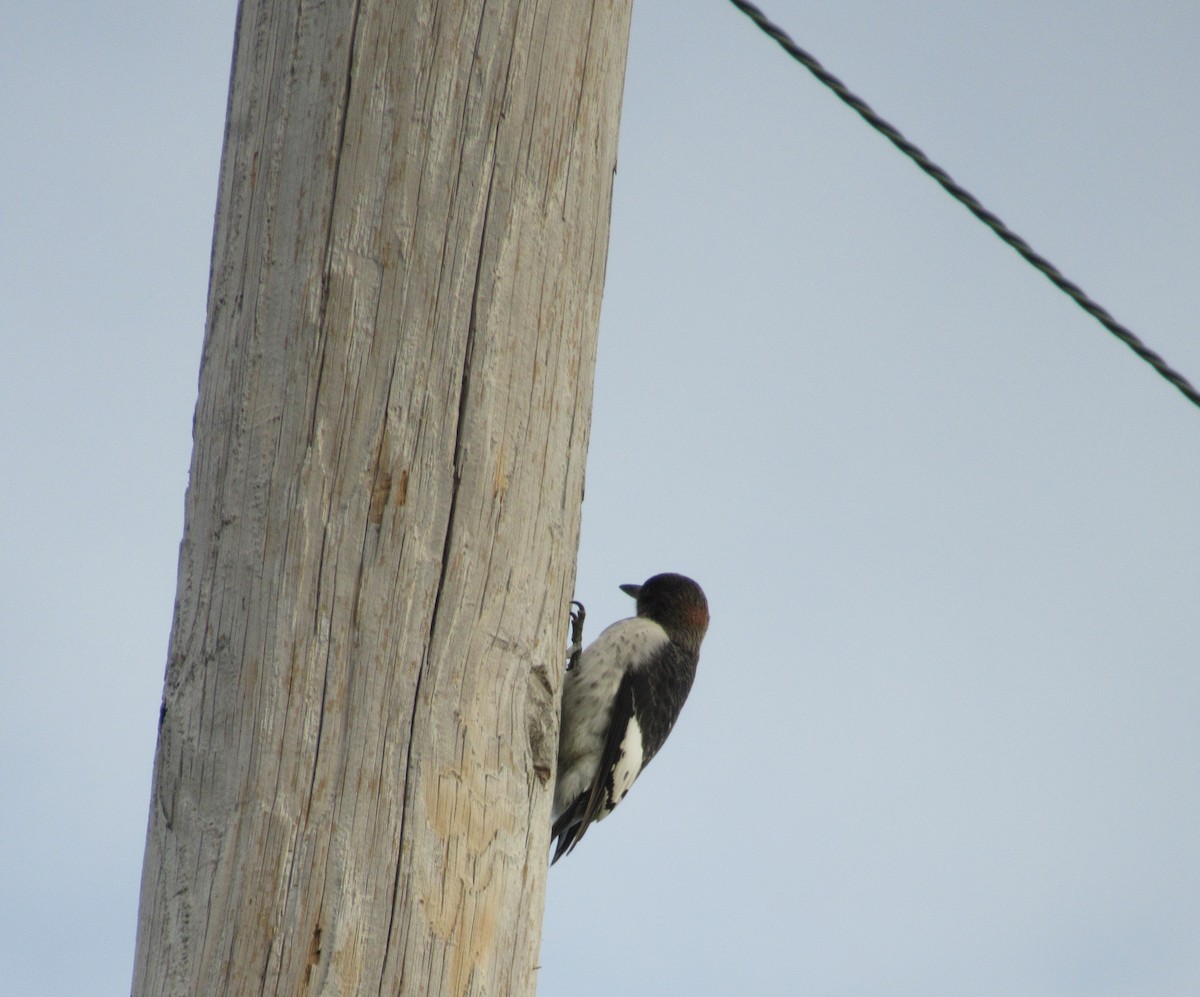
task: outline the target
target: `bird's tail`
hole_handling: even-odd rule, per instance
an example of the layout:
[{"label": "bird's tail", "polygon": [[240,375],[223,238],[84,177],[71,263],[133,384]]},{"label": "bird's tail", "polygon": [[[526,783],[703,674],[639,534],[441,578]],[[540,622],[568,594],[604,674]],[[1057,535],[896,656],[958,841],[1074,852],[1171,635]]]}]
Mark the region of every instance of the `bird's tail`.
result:
[{"label": "bird's tail", "polygon": [[555,819],[552,828],[552,840],[554,844],[554,853],[551,859],[551,866],[573,849],[582,837],[586,826],[583,819],[588,800],[588,794],[582,794]]}]

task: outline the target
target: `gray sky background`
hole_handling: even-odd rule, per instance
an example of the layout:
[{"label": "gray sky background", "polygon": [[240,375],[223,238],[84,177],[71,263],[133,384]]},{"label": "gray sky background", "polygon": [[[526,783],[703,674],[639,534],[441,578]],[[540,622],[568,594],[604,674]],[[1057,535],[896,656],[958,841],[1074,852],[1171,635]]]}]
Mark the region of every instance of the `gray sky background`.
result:
[{"label": "gray sky background", "polygon": [[[541,963],[542,994],[1172,996],[1200,992],[1200,412],[1060,294],[722,1],[638,0],[630,49],[577,587],[594,634],[631,608],[616,584],[679,569],[704,584],[714,613],[696,688],[673,737],[621,808],[550,874]],[[174,591],[235,5],[6,3],[0,64],[0,694],[0,955],[5,991],[29,996],[127,993],[158,707]],[[767,10],[917,144],[1193,380],[1200,380],[1200,5],[1189,2],[770,1]]]}]

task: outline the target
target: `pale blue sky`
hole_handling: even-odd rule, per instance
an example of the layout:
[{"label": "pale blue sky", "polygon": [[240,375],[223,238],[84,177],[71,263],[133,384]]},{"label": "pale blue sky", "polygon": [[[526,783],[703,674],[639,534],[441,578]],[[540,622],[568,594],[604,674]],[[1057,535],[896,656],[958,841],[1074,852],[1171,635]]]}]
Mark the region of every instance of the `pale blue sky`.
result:
[{"label": "pale blue sky", "polygon": [[[639,0],[633,22],[576,594],[588,604],[591,637],[630,606],[616,586],[664,569],[688,572],[706,587],[714,616],[696,687],[673,737],[620,809],[550,874],[541,964],[542,994],[1185,997],[1200,986],[1200,412],[1000,243],[722,1]],[[0,467],[0,957],[7,991],[31,996],[127,993],[155,731],[174,590],[235,5],[52,2],[5,6],[0,57]],[[772,2],[766,10],[930,155],[1192,379],[1200,382],[1200,5],[1184,2]]]}]

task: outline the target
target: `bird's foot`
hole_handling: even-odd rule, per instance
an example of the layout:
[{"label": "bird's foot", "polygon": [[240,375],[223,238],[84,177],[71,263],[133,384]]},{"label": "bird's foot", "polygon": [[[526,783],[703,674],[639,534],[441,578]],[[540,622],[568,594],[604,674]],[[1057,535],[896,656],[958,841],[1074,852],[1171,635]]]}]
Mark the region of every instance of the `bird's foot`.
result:
[{"label": "bird's foot", "polygon": [[569,604],[573,607],[570,614],[571,626],[571,643],[567,650],[568,655],[567,670],[571,670],[577,665],[583,647],[582,643],[583,629],[586,613],[584,606],[581,602],[573,601]]}]

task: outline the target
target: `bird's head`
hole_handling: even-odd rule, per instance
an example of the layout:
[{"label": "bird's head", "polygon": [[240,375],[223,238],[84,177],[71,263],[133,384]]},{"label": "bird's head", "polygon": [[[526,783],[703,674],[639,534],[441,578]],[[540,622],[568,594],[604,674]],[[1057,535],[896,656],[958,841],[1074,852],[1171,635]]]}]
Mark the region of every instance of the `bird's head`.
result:
[{"label": "bird's head", "polygon": [[620,589],[637,600],[637,616],[649,618],[663,627],[672,641],[697,652],[708,627],[710,617],[706,597],[698,584],[688,577],[673,573],[656,574],[640,585],[622,584]]}]

